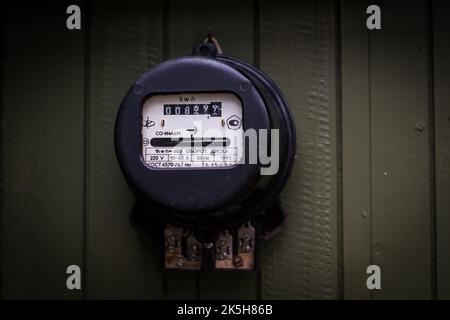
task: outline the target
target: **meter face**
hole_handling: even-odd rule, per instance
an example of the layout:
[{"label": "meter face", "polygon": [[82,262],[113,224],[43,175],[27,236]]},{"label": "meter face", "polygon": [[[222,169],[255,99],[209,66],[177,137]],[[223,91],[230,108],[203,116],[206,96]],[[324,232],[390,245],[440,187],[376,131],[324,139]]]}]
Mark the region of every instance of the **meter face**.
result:
[{"label": "meter face", "polygon": [[242,104],[235,94],[225,92],[220,93],[187,93],[154,95],[147,99],[142,108],[142,156],[147,166],[151,168],[165,169],[200,168],[209,169],[233,167],[238,163],[242,155],[243,143]]}]

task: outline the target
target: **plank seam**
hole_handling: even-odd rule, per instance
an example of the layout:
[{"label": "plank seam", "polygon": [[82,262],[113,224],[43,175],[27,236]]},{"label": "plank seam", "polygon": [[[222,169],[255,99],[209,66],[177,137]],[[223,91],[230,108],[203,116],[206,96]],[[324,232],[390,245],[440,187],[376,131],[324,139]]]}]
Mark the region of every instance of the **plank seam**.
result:
[{"label": "plank seam", "polygon": [[[260,42],[261,30],[260,22],[261,24],[261,19],[260,0],[254,0],[253,7],[253,41],[254,49],[253,47],[254,60],[253,62],[256,67],[260,69],[261,46]],[[255,292],[257,300],[262,300],[263,296],[262,291],[262,284],[263,280],[262,273],[262,268],[260,267],[255,278],[256,284]],[[260,258],[259,261],[263,261]]]},{"label": "plank seam", "polygon": [[427,55],[428,53],[428,95],[429,103],[428,107],[429,125],[429,137],[430,177],[430,199],[431,239],[431,271],[431,298],[435,300],[437,297],[437,235],[436,190],[436,154],[435,131],[435,85],[434,80],[435,76],[434,71],[434,48],[433,25],[433,1],[426,2],[427,22],[428,46]]},{"label": "plank seam", "polygon": [[254,59],[253,64],[258,68],[260,68],[260,33],[261,35],[260,28],[260,4],[259,0],[254,0],[253,7],[253,42],[254,47],[253,49]]},{"label": "plank seam", "polygon": [[165,0],[163,6],[163,60],[165,60],[169,59],[170,55],[170,4],[171,0]]},{"label": "plank seam", "polygon": [[341,26],[341,1],[337,0],[335,3],[334,14],[335,18],[336,54],[335,60],[336,78],[335,82],[336,100],[336,140],[337,182],[337,254],[337,299],[343,299],[344,295],[344,285],[343,256],[344,252],[343,233],[343,152],[342,98],[342,49]]},{"label": "plank seam", "polygon": [[[5,121],[4,112],[4,74],[5,56],[6,44],[5,46],[6,38],[6,12],[8,7],[2,11],[1,17],[2,17],[1,21],[0,42],[1,40],[0,49],[0,61],[2,61],[0,65],[0,126],[0,169],[0,197],[1,201],[0,208],[0,261],[4,261],[4,234],[3,230],[4,222],[4,176],[5,178],[4,169],[4,138],[5,132],[4,119]],[[3,263],[0,267],[0,299],[4,299],[3,280],[4,270]]]},{"label": "plank seam", "polygon": [[[372,140],[373,134],[372,129],[372,61],[371,48],[372,50],[371,41],[371,33],[366,29],[367,37],[368,73],[368,97],[369,119],[369,157],[369,207],[370,229],[370,264],[373,264],[373,252],[372,248],[373,244],[373,211],[372,194],[373,190],[372,186],[373,176],[372,172],[373,166],[373,147]],[[370,299],[374,299],[373,289],[370,293]],[[366,5],[370,4],[366,0]]]},{"label": "plank seam", "polygon": [[86,14],[85,21],[85,68],[84,109],[84,134],[83,138],[84,142],[84,165],[83,169],[84,173],[83,182],[84,187],[83,198],[83,244],[83,259],[82,288],[83,292],[82,295],[83,299],[88,299],[88,260],[89,214],[89,165],[88,167],[89,159],[89,151],[90,143],[89,145],[90,132],[89,127],[90,121],[89,112],[90,108],[91,62],[91,35],[92,19],[91,21],[93,7],[91,1],[85,0],[84,5]]}]

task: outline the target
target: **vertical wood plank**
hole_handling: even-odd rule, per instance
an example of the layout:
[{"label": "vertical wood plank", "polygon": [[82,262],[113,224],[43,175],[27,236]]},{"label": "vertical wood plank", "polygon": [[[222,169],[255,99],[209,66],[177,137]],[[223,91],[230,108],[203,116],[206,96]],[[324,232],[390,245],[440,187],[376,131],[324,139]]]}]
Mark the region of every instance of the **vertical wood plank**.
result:
[{"label": "vertical wood plank", "polygon": [[437,260],[437,298],[442,299],[450,299],[450,203],[449,199],[450,191],[450,86],[450,43],[449,39],[450,31],[450,26],[448,23],[448,16],[450,12],[450,5],[449,1],[439,0],[433,2],[433,21],[434,25],[433,29],[434,55],[434,84],[435,90],[434,94],[435,104],[435,145],[436,202]]},{"label": "vertical wood plank", "polygon": [[282,196],[282,204],[287,214],[287,222],[285,228],[279,236],[267,243],[264,251],[262,281],[262,297],[291,299],[310,298],[336,298],[338,294],[338,243],[337,234],[338,222],[337,187],[337,145],[336,60],[336,53],[335,3],[331,1],[282,1],[266,0],[261,2],[261,18],[260,55],[261,67],[282,89],[294,113],[297,130],[297,145],[298,155],[292,175]]},{"label": "vertical wood plank", "polygon": [[343,269],[344,273],[343,277],[344,299],[366,299],[372,297],[366,286],[366,269],[371,263],[371,213],[370,201],[371,182],[370,169],[371,162],[370,131],[370,97],[368,32],[365,26],[366,22],[365,12],[368,4],[364,1],[349,0],[341,2],[342,91],[342,105],[343,185]]},{"label": "vertical wood plank", "polygon": [[372,177],[372,253],[373,263],[381,266],[382,276],[382,290],[374,291],[374,298],[392,299],[397,298],[430,298],[432,294],[431,280],[432,252],[432,213],[430,199],[430,170],[428,64],[427,9],[425,1],[379,1],[378,5],[382,8],[382,30],[370,33],[371,95]]},{"label": "vertical wood plank", "polygon": [[82,298],[83,290],[68,290],[66,286],[66,268],[73,264],[83,267],[83,176],[84,154],[83,150],[85,61],[84,56],[85,31],[69,31],[66,27],[66,7],[78,1],[61,1],[56,4],[47,1],[38,3],[7,4],[6,12],[2,91],[4,149],[3,162],[4,181],[2,235],[3,254],[2,259],[2,297],[10,299],[56,299]]},{"label": "vertical wood plank", "polygon": [[92,1],[90,75],[89,98],[87,159],[87,244],[88,298],[162,298],[162,284],[157,243],[132,229],[128,219],[134,198],[131,194],[120,171],[114,152],[113,139],[114,123],[117,111],[123,97],[133,82],[152,66],[162,61],[163,55],[163,2],[159,1],[130,0],[130,1]]},{"label": "vertical wood plank", "polygon": [[[202,0],[192,1],[170,1],[169,31],[169,57],[175,57],[190,54],[194,45],[204,40],[209,30],[218,39],[225,54],[238,57],[249,62],[253,62],[253,1],[220,1],[214,2]],[[198,276],[198,298],[203,299],[225,299],[256,298],[257,278],[256,274],[205,273]],[[178,281],[171,279],[171,284],[168,291],[175,293],[180,289]],[[190,277],[190,281],[196,282],[192,275],[185,275]],[[193,283],[190,288],[194,287]]]}]

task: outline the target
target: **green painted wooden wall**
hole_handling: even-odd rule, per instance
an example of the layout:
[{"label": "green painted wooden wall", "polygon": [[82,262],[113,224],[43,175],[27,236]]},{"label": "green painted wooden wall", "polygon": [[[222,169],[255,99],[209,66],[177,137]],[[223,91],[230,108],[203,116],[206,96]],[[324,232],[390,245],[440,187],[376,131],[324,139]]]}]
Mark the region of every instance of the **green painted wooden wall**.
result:
[{"label": "green painted wooden wall", "polygon": [[[187,0],[65,1],[54,2],[45,1],[8,6],[3,12],[1,87],[2,124],[1,147],[1,294],[3,298],[57,298],[74,299],[133,298],[137,299],[184,298],[216,299],[225,298],[303,299],[370,298],[450,298],[450,45],[448,39],[450,28],[446,21],[450,8],[448,1],[376,1],[382,9],[382,30],[368,31],[365,27],[367,1],[316,1],[239,0],[216,1]],[[121,99],[134,80],[149,68],[166,59],[190,53],[192,45],[204,39],[208,29],[218,38],[225,53],[248,61],[262,69],[281,87],[294,112],[297,129],[298,155],[292,175],[282,195],[283,204],[288,214],[288,223],[281,234],[263,246],[260,259],[261,272],[250,274],[219,274],[163,273],[158,269],[157,245],[152,239],[136,232],[128,225],[128,214],[133,200],[116,162],[113,147],[113,124]],[[82,10],[82,31],[68,31],[65,25],[67,5],[78,2]],[[66,290],[66,267],[72,263],[82,267],[83,290]],[[376,263],[382,268],[382,291],[369,291],[366,286],[366,267]]]}]

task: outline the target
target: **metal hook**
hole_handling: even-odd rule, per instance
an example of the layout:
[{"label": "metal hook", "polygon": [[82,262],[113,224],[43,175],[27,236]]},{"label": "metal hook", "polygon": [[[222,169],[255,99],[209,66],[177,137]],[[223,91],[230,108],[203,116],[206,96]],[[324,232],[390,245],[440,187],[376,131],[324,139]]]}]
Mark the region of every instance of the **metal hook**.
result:
[{"label": "metal hook", "polygon": [[218,40],[214,37],[213,37],[211,32],[209,31],[208,30],[207,36],[204,41],[204,43],[213,43],[215,46],[217,50],[217,53],[222,54],[223,54],[223,52]]}]

